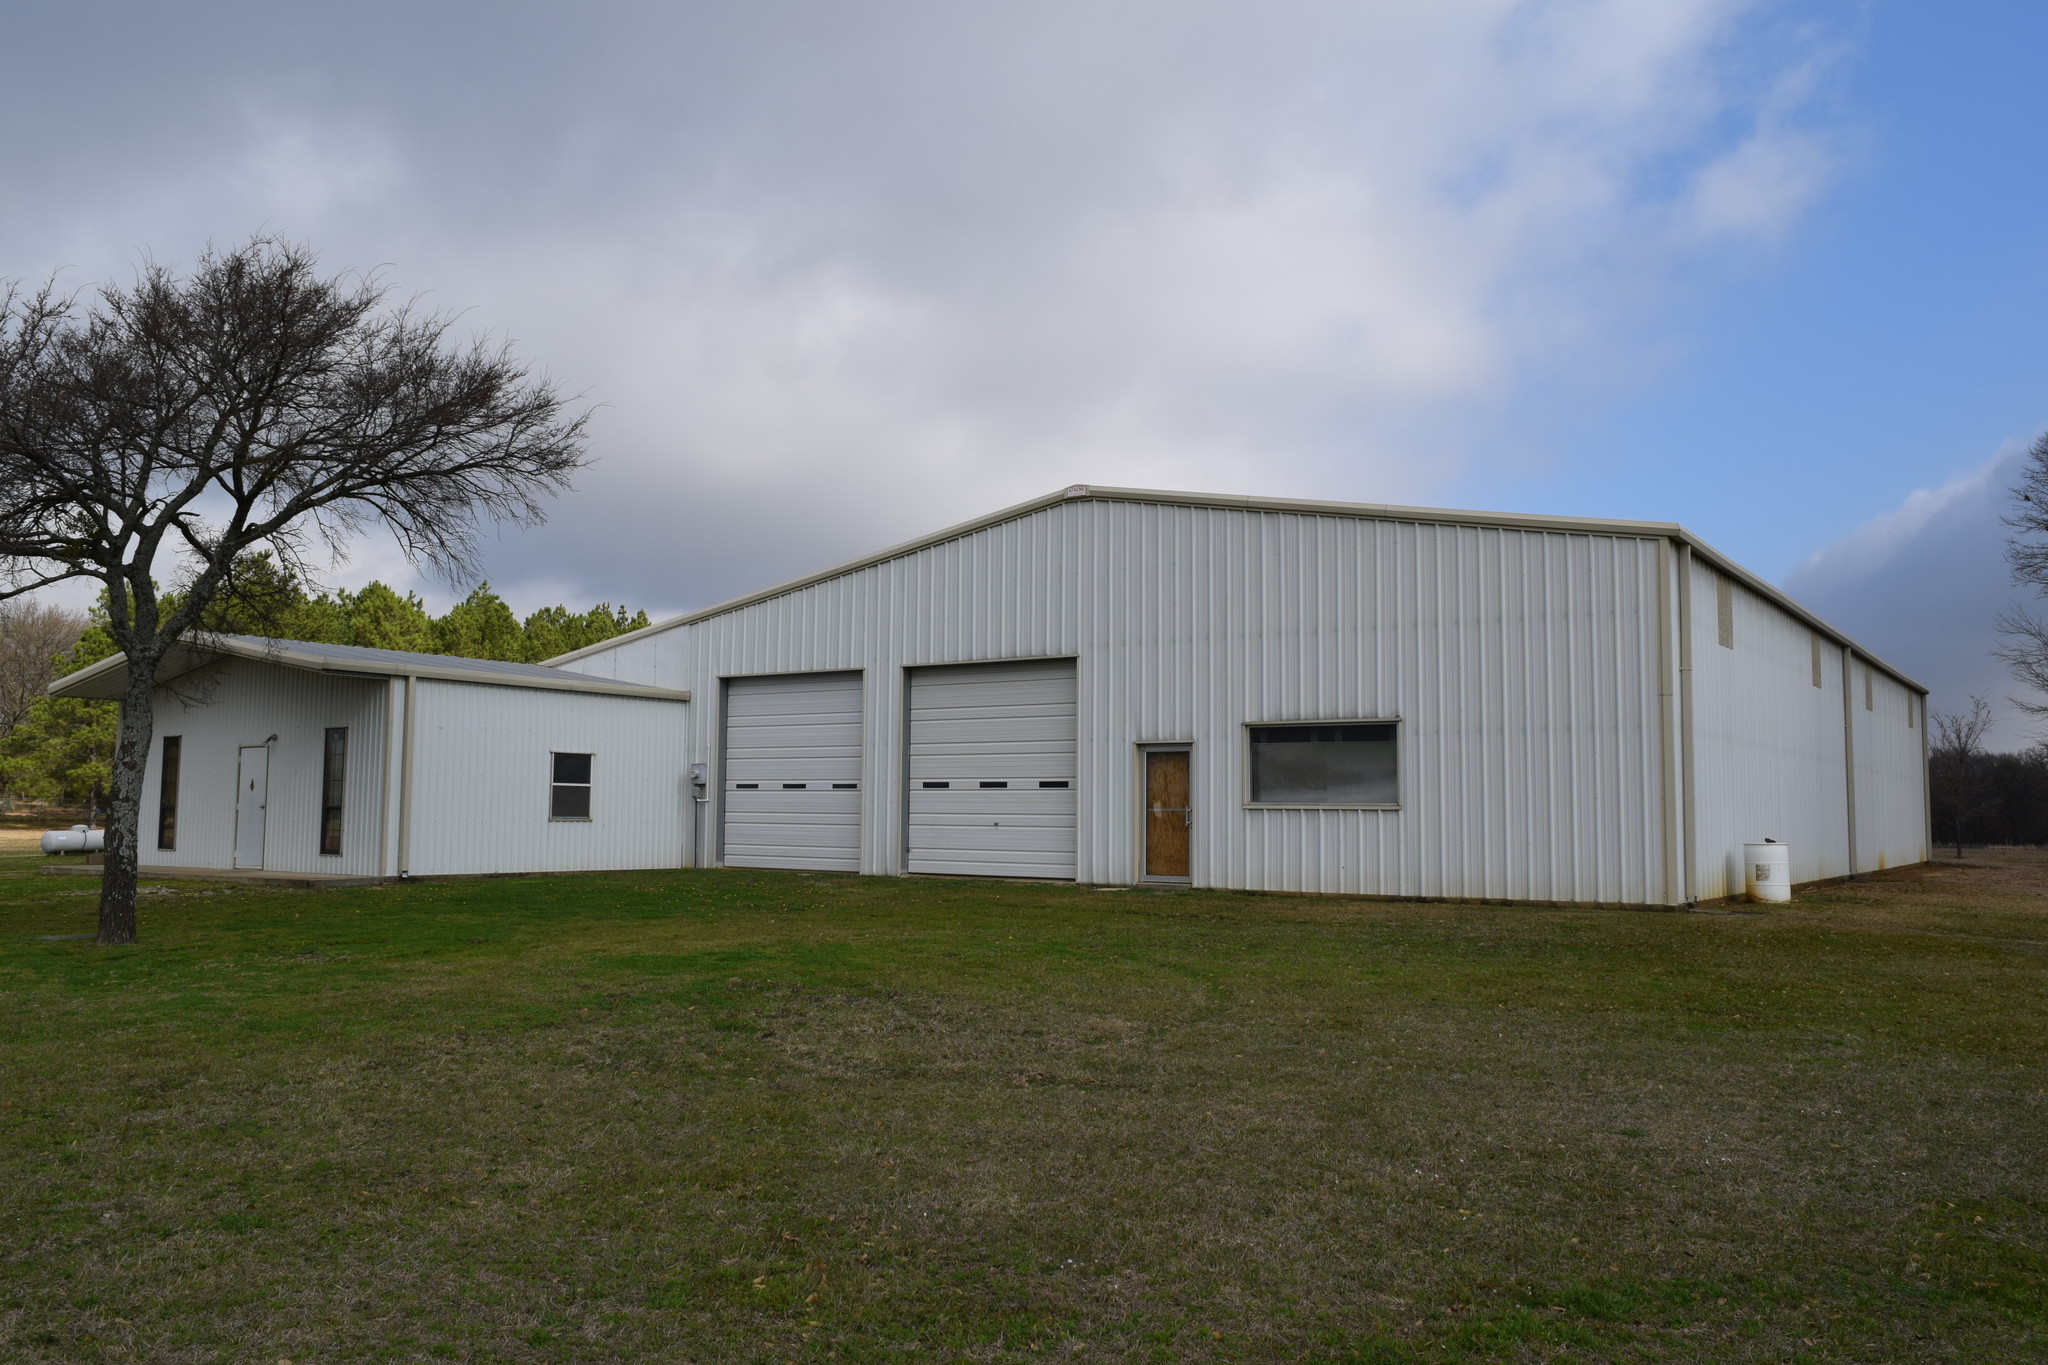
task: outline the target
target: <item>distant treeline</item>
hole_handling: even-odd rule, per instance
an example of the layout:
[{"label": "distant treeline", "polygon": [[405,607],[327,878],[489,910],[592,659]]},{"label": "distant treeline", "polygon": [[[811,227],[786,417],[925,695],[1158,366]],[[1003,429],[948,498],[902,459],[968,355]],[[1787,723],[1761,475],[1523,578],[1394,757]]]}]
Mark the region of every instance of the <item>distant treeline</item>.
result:
[{"label": "distant treeline", "polygon": [[1937,849],[1946,845],[1952,852],[1960,836],[1964,844],[2048,844],[2048,744],[2018,753],[1978,753],[1959,765],[1952,756],[1938,753],[1933,757],[1931,778],[1933,836]]},{"label": "distant treeline", "polygon": [[[561,606],[543,608],[520,620],[486,582],[438,618],[429,613],[419,597],[374,581],[359,591],[309,593],[294,575],[262,554],[240,564],[235,584],[218,599],[201,623],[207,631],[519,662],[539,662],[649,625],[648,615],[603,603],[580,613]],[[107,785],[115,738],[116,702],[40,697],[0,740],[0,793],[70,806],[88,806]],[[116,653],[102,602],[74,647],[52,660],[51,677],[72,673]]]}]

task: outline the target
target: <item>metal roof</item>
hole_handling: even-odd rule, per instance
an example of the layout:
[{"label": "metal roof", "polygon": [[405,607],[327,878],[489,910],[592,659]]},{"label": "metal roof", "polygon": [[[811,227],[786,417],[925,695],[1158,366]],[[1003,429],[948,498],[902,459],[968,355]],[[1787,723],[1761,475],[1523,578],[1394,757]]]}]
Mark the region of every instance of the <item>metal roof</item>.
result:
[{"label": "metal roof", "polygon": [[[225,658],[237,658],[316,672],[376,677],[406,677],[687,702],[690,693],[588,676],[547,666],[331,644],[211,633],[191,635],[174,646],[158,668],[158,682],[166,682]],[[127,658],[118,654],[54,681],[48,689],[55,696],[119,700],[127,683]]]},{"label": "metal roof", "polygon": [[1659,539],[1690,547],[1695,556],[1784,610],[1808,626],[1923,695],[1929,690],[1902,671],[1888,664],[1783,592],[1714,548],[1679,523],[1513,513],[1082,485],[1069,487],[792,580],[691,612],[547,660],[550,667],[607,651],[624,642],[707,619],[778,597],[1071,501],[1116,501],[1352,518]]}]

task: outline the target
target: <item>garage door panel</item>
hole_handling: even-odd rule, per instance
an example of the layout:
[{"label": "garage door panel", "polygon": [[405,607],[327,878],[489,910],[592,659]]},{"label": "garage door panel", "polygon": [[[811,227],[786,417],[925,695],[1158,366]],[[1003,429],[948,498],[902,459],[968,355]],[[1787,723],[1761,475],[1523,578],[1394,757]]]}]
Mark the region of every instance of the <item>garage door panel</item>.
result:
[{"label": "garage door panel", "polygon": [[[778,785],[787,782],[829,787],[834,780],[849,781],[858,779],[859,769],[857,753],[849,762],[832,753],[787,753],[772,757],[754,757],[738,771],[744,772],[744,780],[752,783]],[[732,741],[728,740],[728,768],[731,773]],[[741,780],[736,772],[731,780]]]},{"label": "garage door panel", "polygon": [[862,739],[860,674],[844,673],[733,679],[726,686],[723,860],[729,866],[841,871],[858,871],[861,822],[860,772]]},{"label": "garage door panel", "polygon": [[1077,713],[1076,673],[1071,660],[934,668],[913,673],[911,683],[909,830],[909,871],[928,873],[1070,879],[1075,877]]},{"label": "garage door panel", "polygon": [[1004,813],[1071,815],[1074,809],[1072,789],[1038,790],[1030,788],[1013,788],[1007,791],[988,793],[957,789],[949,791],[914,790],[911,795],[912,805],[921,811],[936,815],[951,813],[992,819],[1001,818]]},{"label": "garage door panel", "polygon": [[[1011,818],[1002,823],[1002,846],[1005,851],[1020,851],[1034,854],[1063,853],[1070,847],[1075,826],[1071,819],[1049,819],[1039,822]],[[980,848],[988,844],[991,822],[987,820],[958,820],[942,817],[928,821],[924,828],[923,853],[927,856],[938,850],[958,852]]]}]

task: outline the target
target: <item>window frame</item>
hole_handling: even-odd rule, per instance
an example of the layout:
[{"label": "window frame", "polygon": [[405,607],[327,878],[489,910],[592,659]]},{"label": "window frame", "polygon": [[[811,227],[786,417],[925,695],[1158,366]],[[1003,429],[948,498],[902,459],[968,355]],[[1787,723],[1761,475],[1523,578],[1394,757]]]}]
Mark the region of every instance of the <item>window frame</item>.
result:
[{"label": "window frame", "polygon": [[182,734],[162,736],[159,754],[159,808],[157,818],[156,845],[157,851],[176,851],[179,794],[182,772]]},{"label": "window frame", "polygon": [[[322,857],[339,857],[343,855],[347,787],[346,774],[348,755],[349,726],[324,727],[322,753],[323,760],[320,793],[320,814],[317,829],[318,855]],[[337,734],[340,738],[338,756],[335,747]],[[333,826],[330,831],[330,812]]]},{"label": "window frame", "polygon": [[[593,822],[594,799],[595,751],[565,751],[549,750],[548,821],[552,823],[589,823]],[[577,783],[556,781],[557,760],[564,756],[584,758],[588,766],[588,781]],[[556,792],[562,789],[574,789],[583,791],[585,815],[556,815]]]},{"label": "window frame", "polygon": [[[1241,722],[1240,748],[1242,773],[1241,804],[1246,810],[1320,810],[1401,811],[1406,764],[1404,726],[1399,716],[1380,716],[1360,718],[1263,720]],[[1334,803],[1262,802],[1254,800],[1252,731],[1264,728],[1367,726],[1390,726],[1394,728],[1396,801],[1389,803]]]}]

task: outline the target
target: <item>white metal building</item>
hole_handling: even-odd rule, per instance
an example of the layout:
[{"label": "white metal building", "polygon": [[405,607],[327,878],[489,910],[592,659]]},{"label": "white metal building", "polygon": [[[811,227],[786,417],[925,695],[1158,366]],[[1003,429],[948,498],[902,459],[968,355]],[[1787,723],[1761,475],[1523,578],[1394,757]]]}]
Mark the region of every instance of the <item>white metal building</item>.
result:
[{"label": "white metal building", "polygon": [[[1042,878],[1387,896],[1610,905],[1676,905],[1741,893],[1741,844],[1771,836],[1790,846],[1797,883],[1924,860],[1928,846],[1924,690],[1677,525],[1122,490],[1081,486],[534,667],[232,638],[193,653],[160,697],[142,844],[145,865],[265,867],[387,875],[700,865]],[[60,681],[67,695],[118,696],[118,658]],[[251,845],[252,764],[268,781],[267,823]],[[174,797],[169,846],[154,838]]]},{"label": "white metal building", "polygon": [[1115,885],[1150,879],[1228,888],[1555,903],[1673,905],[1741,893],[1741,843],[1770,836],[1790,845],[1798,883],[1919,861],[1926,857],[1925,690],[1676,525],[1078,487],[552,661],[568,672],[691,692],[689,752],[706,776],[688,837],[698,864],[1062,878]]},{"label": "white metal building", "polygon": [[[139,841],[143,868],[237,870],[366,877],[679,866],[688,807],[686,693],[574,675],[546,667],[331,645],[212,635],[179,650],[161,671]],[[119,655],[57,681],[54,694],[118,699],[125,683],[125,660]]]}]

